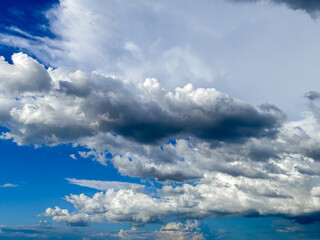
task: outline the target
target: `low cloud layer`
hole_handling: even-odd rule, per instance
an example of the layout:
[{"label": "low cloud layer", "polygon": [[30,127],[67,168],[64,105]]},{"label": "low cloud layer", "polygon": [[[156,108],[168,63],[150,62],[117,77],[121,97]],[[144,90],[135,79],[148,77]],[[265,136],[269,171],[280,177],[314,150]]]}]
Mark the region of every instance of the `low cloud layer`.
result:
[{"label": "low cloud layer", "polygon": [[[39,224],[33,225],[8,226],[0,225],[0,239],[13,239],[17,240],[24,239],[46,239],[50,240],[59,239],[67,239],[74,240],[79,239],[88,240],[86,239],[95,240],[134,240],[138,239],[145,240],[188,240],[205,240],[208,234],[204,234],[198,221],[187,221],[186,223],[174,222],[169,222],[157,230],[149,230],[138,229],[134,227],[128,230],[122,229],[119,231],[107,231],[102,229],[86,228],[77,228],[77,231],[68,226],[57,226],[51,225],[47,220],[40,220]],[[209,239],[216,239],[214,235]]]},{"label": "low cloud layer", "polygon": [[[157,155],[155,145],[148,149],[151,156],[141,150],[136,152],[127,151],[126,155],[118,156],[111,160],[116,168],[124,175],[139,177],[145,177],[147,172],[152,177],[161,180],[164,175],[166,180],[178,181],[171,173],[177,165],[183,177],[179,181],[191,180],[188,174],[191,170],[199,175],[197,181],[180,185],[176,185],[164,182],[162,188],[157,190],[156,196],[152,196],[146,192],[136,191],[132,189],[110,189],[105,192],[98,193],[91,197],[84,195],[71,195],[66,197],[67,201],[73,204],[77,211],[70,213],[62,214],[62,208],[49,208],[44,215],[51,216],[56,221],[71,224],[68,219],[79,219],[83,220],[84,216],[89,219],[93,217],[100,221],[127,222],[137,225],[153,222],[161,222],[170,216],[185,218],[223,217],[232,216],[265,216],[276,215],[296,219],[300,222],[308,222],[317,221],[313,214],[319,213],[320,207],[319,189],[320,173],[315,170],[320,168],[320,164],[317,158],[313,159],[311,153],[315,152],[318,146],[319,132],[317,120],[311,115],[304,120],[293,122],[289,122],[283,125],[276,139],[253,139],[243,144],[230,143],[215,147],[208,143],[194,139],[181,139],[164,145]],[[161,152],[171,158],[163,161],[153,157],[152,153],[156,156],[161,156]]]}]

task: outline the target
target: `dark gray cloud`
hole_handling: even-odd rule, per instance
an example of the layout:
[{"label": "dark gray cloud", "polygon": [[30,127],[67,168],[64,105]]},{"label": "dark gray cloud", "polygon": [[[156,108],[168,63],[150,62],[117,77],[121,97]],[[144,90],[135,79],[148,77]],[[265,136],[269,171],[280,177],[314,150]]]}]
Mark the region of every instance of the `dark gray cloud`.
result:
[{"label": "dark gray cloud", "polygon": [[302,10],[308,13],[312,16],[314,17],[318,16],[318,15],[320,11],[320,1],[316,0],[272,0],[273,2],[282,4],[283,3],[290,8],[294,10]]},{"label": "dark gray cloud", "polygon": [[[300,121],[284,123],[285,116],[281,110],[270,104],[264,104],[258,109],[238,99],[233,98],[212,88],[194,88],[191,84],[169,91],[164,90],[156,79],[149,78],[137,85],[116,78],[95,73],[71,72],[61,69],[46,69],[37,62],[23,54],[18,54],[22,66],[30,66],[30,71],[21,67],[16,69],[14,81],[11,81],[11,65],[4,61],[0,61],[0,67],[5,65],[1,81],[5,84],[28,86],[26,91],[21,87],[17,92],[1,87],[0,102],[0,119],[10,131],[1,136],[2,139],[12,139],[20,144],[59,144],[69,142],[87,147],[89,151],[80,155],[86,157],[93,155],[98,156],[100,163],[106,163],[106,152],[111,153],[109,159],[120,174],[135,177],[150,177],[162,182],[168,181],[181,182],[192,181],[194,185],[183,183],[181,194],[175,196],[171,195],[156,198],[133,189],[110,189],[91,198],[81,194],[65,198],[75,206],[75,213],[58,207],[48,208],[43,216],[51,217],[55,221],[75,226],[84,226],[91,222],[102,222],[106,220],[116,222],[129,222],[139,225],[163,220],[170,215],[186,218],[216,216],[225,214],[244,215],[250,212],[258,212],[262,215],[277,213],[299,215],[319,210],[318,197],[320,193],[320,187],[316,185],[317,175],[304,173],[302,168],[311,169],[319,166],[320,155],[318,150],[319,136],[316,121],[311,117]],[[30,87],[27,82],[34,77],[46,83],[44,88]],[[164,143],[171,138],[176,138],[174,143]],[[310,208],[305,208],[306,201],[311,204]],[[82,181],[82,185],[89,185]]]},{"label": "dark gray cloud", "polygon": [[299,173],[308,175],[313,176],[320,176],[320,169],[317,169],[307,168],[299,166],[295,166],[295,168]]},{"label": "dark gray cloud", "polygon": [[[92,136],[102,132],[110,132],[139,143],[152,144],[173,136],[179,136],[186,137],[191,136],[210,141],[237,142],[245,141],[249,138],[274,137],[284,118],[284,114],[275,106],[268,104],[262,105],[260,110],[239,100],[230,97],[212,88],[195,88],[190,84],[172,91],[165,91],[156,79],[146,79],[144,83],[137,86],[115,78],[92,73],[88,74],[80,71],[68,72],[61,69],[47,70],[35,60],[24,54],[20,53],[13,55],[15,66],[2,60],[0,63],[3,68],[1,75],[1,80],[6,87],[1,89],[3,101],[8,101],[0,114],[1,119],[11,131],[5,138],[12,138],[20,144],[55,144],[74,141],[82,137]],[[30,78],[37,82],[30,84]],[[13,76],[11,70],[15,67]],[[15,92],[10,88],[20,90]]]},{"label": "dark gray cloud", "polygon": [[320,98],[320,92],[314,91],[310,91],[308,92],[303,96],[306,98],[312,101],[315,100],[316,100]]},{"label": "dark gray cloud", "polygon": [[316,222],[320,222],[320,212],[313,212],[315,213],[308,214],[292,217],[289,219],[293,219],[296,223],[303,224],[311,224]]},{"label": "dark gray cloud", "polygon": [[[320,2],[317,0],[268,0],[270,1],[277,4],[283,4],[287,6],[289,8],[295,10],[300,10],[304,11],[309,14],[310,14],[311,17],[315,18],[319,16],[320,10]],[[263,0],[230,0],[233,2],[256,2],[261,1]]]},{"label": "dark gray cloud", "polygon": [[202,139],[224,141],[240,141],[245,140],[251,137],[257,137],[274,136],[279,125],[278,119],[274,116],[264,113],[260,113],[249,105],[245,106],[230,106],[227,104],[217,107],[222,108],[211,112],[207,112],[203,117],[192,115],[187,112],[178,112],[178,109],[171,109],[179,115],[183,115],[183,118],[169,115],[155,104],[140,107],[134,106],[130,109],[126,106],[117,106],[117,108],[122,109],[122,115],[120,119],[115,119],[114,123],[102,120],[100,123],[101,130],[113,131],[117,134],[124,136],[143,143],[152,143],[165,138],[175,135],[182,134],[187,136],[192,135]]}]

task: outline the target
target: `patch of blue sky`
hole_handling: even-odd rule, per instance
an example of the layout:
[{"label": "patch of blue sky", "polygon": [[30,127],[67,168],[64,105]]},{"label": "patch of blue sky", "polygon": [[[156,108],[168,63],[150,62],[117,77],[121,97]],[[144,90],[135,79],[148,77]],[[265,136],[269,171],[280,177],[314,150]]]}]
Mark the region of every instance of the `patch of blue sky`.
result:
[{"label": "patch of blue sky", "polygon": [[57,0],[48,0],[44,1],[40,0],[27,0],[29,1],[21,0],[17,0],[13,1],[9,0],[1,0],[0,17],[0,33],[16,34],[21,35],[21,33],[14,31],[12,27],[19,29],[33,36],[47,37],[54,38],[55,36],[50,30],[48,26],[48,20],[44,12],[60,2]]},{"label": "patch of blue sky", "polygon": [[[38,0],[27,0],[29,1],[19,0],[14,1],[8,0],[2,0],[0,10],[0,40],[4,36],[10,36],[17,37],[28,40],[30,44],[37,45],[46,38],[53,39],[57,37],[51,30],[49,26],[49,21],[45,13],[49,9],[51,9],[54,5],[60,2],[57,0],[48,0],[44,1]],[[27,54],[40,62],[36,54],[27,47],[22,47],[12,43],[8,44],[0,41],[0,54],[2,56],[10,63],[12,63],[11,57],[13,53],[22,52],[27,53]]]},{"label": "patch of blue sky", "polygon": [[[44,211],[48,207],[48,203],[52,203],[52,207],[58,205],[70,208],[71,204],[67,203],[63,198],[67,195],[72,194],[79,194],[83,193],[89,196],[96,194],[97,190],[76,185],[69,184],[66,178],[70,178],[109,181],[119,181],[136,183],[140,183],[140,179],[121,176],[111,164],[105,166],[91,160],[82,158],[72,159],[70,155],[84,149],[80,147],[74,148],[71,144],[61,145],[53,147],[44,146],[36,149],[32,146],[18,146],[10,141],[1,139],[0,143],[1,157],[0,180],[1,185],[7,183],[17,184],[19,187],[11,188],[0,188],[0,224],[10,225],[35,223],[39,220],[36,216]],[[5,131],[4,127],[1,131]],[[11,212],[15,212],[14,216]]]}]

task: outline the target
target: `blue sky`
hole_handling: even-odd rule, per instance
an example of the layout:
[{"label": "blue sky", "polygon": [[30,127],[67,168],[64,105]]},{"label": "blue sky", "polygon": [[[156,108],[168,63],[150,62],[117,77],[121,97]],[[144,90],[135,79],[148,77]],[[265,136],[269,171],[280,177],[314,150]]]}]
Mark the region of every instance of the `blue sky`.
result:
[{"label": "blue sky", "polygon": [[0,3],[0,156],[0,239],[240,239],[320,239],[320,162],[319,93],[320,31],[319,24],[320,5],[318,1],[281,0],[234,1],[230,0],[202,1],[144,1],[138,2],[71,0],[49,1],[4,1]]}]

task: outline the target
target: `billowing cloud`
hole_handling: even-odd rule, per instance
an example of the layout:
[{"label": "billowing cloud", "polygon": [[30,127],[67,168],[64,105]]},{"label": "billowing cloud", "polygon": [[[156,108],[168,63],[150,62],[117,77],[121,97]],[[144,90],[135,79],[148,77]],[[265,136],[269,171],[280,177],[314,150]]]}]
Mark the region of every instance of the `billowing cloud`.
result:
[{"label": "billowing cloud", "polygon": [[85,226],[89,224],[87,223],[98,222],[102,222],[103,220],[102,216],[98,214],[92,215],[82,212],[78,213],[71,213],[66,209],[62,209],[58,207],[55,207],[55,209],[48,208],[44,214],[41,216],[47,216],[52,217],[52,221],[60,222],[68,224],[72,226]]},{"label": "billowing cloud", "polygon": [[[282,174],[270,174],[274,179],[255,179],[243,177],[235,177],[221,173],[213,174],[209,174],[198,183],[194,185],[188,184],[174,187],[170,186],[165,186],[158,190],[158,197],[152,197],[144,193],[123,189],[116,191],[112,189],[108,190],[104,193],[96,193],[93,197],[89,197],[83,194],[79,195],[71,195],[66,197],[67,201],[73,204],[77,210],[74,214],[56,207],[55,209],[47,208],[45,216],[52,216],[55,221],[70,223],[74,223],[75,219],[81,219],[80,224],[85,219],[90,223],[90,218],[115,222],[128,222],[137,225],[153,222],[161,222],[170,216],[176,216],[182,218],[197,218],[231,216],[249,216],[253,214],[262,216],[275,215],[280,215],[290,217],[309,215],[320,210],[320,199],[318,195],[318,186],[309,186],[310,176],[305,176],[294,170],[294,164],[287,159],[281,164],[284,169],[287,168],[286,172]],[[319,178],[313,178],[314,180],[319,181]],[[83,214],[88,214],[84,219]],[[67,213],[62,214],[63,210]]]},{"label": "billowing cloud", "polygon": [[[284,7],[269,7],[261,1],[257,4],[232,4],[228,0],[208,1],[201,1],[196,5],[191,1],[184,5],[179,1],[165,1],[157,2],[141,1],[137,4],[127,4],[117,1],[86,1],[62,0],[45,13],[48,21],[46,28],[52,32],[51,38],[30,35],[23,26],[8,26],[9,31],[0,34],[0,43],[30,52],[48,66],[58,67],[63,66],[88,72],[95,71],[115,75],[138,83],[149,77],[156,77],[167,90],[190,83],[197,87],[209,87],[214,86],[225,92],[244,99],[254,105],[267,101],[277,102],[282,109],[291,109],[288,113],[297,117],[296,105],[298,97],[315,86],[320,71],[313,65],[320,52],[315,47],[319,41],[319,31],[314,21],[305,14],[294,13]],[[292,49],[296,49],[294,59],[290,56]],[[292,66],[300,66],[296,72],[292,71]],[[291,79],[289,85],[283,79]],[[298,1],[307,4],[313,1]],[[311,36],[308,38],[300,38],[300,36]],[[175,12],[179,8],[179,15]],[[294,24],[295,28],[288,27]]]},{"label": "billowing cloud", "polygon": [[[284,122],[285,114],[276,106],[269,104],[262,104],[258,109],[238,99],[233,98],[212,88],[196,88],[189,84],[167,92],[155,78],[148,78],[142,83],[138,84],[97,73],[70,72],[63,68],[47,69],[33,59],[19,52],[13,58],[22,59],[31,65],[31,71],[16,67],[14,79],[8,66],[13,66],[4,61],[0,63],[3,83],[13,87],[0,89],[1,110],[0,121],[10,131],[2,135],[2,139],[12,139],[19,144],[52,145],[72,142],[74,146],[81,145],[88,150],[79,152],[80,157],[91,157],[104,164],[109,160],[121,175],[143,178],[147,177],[161,182],[163,186],[156,191],[156,196],[150,195],[142,191],[143,187],[137,184],[77,179],[67,179],[70,183],[106,191],[90,197],[83,194],[66,196],[66,200],[74,205],[76,211],[72,212],[59,207],[48,208],[43,215],[51,218],[55,221],[75,226],[84,226],[92,222],[129,222],[136,225],[142,225],[151,222],[160,222],[171,216],[183,218],[203,218],[213,216],[281,215],[291,217],[296,217],[312,214],[320,210],[320,199],[318,195],[320,155],[318,151],[320,131],[316,111],[305,115],[303,120]],[[45,87],[35,87],[27,84],[34,74],[35,81],[46,82]],[[18,91],[13,91],[15,85],[24,87],[17,87]]]},{"label": "billowing cloud", "polygon": [[[69,73],[59,69],[53,70],[47,70],[35,60],[23,54],[13,54],[13,59],[20,59],[32,63],[32,67],[14,69],[14,79],[12,75],[11,65],[2,60],[1,65],[3,86],[13,86],[0,89],[2,96],[1,101],[6,103],[1,121],[12,131],[4,135],[4,138],[13,138],[18,144],[55,144],[72,141],[85,137],[96,135],[100,132],[110,132],[138,142],[151,144],[174,135],[191,136],[214,141],[244,141],[251,137],[258,137],[273,136],[283,117],[282,113],[274,107],[262,107],[260,111],[238,99],[234,99],[212,88],[205,89],[201,88],[196,89],[190,84],[169,92],[164,90],[156,79],[148,79],[137,87],[121,80],[93,73],[87,74],[80,71]],[[30,79],[46,83],[44,89],[38,84],[31,84]],[[22,89],[13,94],[12,89]],[[36,86],[37,90],[30,88]],[[29,91],[34,92],[30,96]]]},{"label": "billowing cloud", "polygon": [[[197,218],[229,216],[243,216],[258,215],[263,216],[276,215],[311,222],[316,218],[311,216],[320,211],[319,185],[320,177],[318,170],[320,166],[318,158],[312,152],[317,150],[319,135],[319,127],[316,119],[311,115],[303,120],[285,123],[281,128],[274,139],[264,138],[259,139],[253,138],[243,144],[227,143],[215,146],[205,141],[193,138],[185,139],[179,139],[175,142],[164,144],[158,151],[156,146],[149,146],[143,153],[144,145],[140,148],[136,145],[132,145],[132,150],[126,149],[126,153],[116,156],[111,160],[114,165],[122,174],[137,177],[152,177],[159,180],[184,181],[190,180],[192,182],[179,185],[174,185],[164,182],[163,187],[157,190],[157,195],[153,196],[133,189],[110,189],[103,193],[98,193],[91,197],[84,195],[71,195],[66,197],[67,201],[73,204],[77,210],[74,214],[85,213],[113,222],[128,222],[139,225],[151,222],[160,222],[170,216],[174,216],[182,218]],[[171,174],[175,166],[179,166],[182,177],[178,179]],[[197,181],[193,181],[188,174],[191,168],[193,172],[200,174]],[[146,175],[146,169],[150,169],[149,175]],[[156,157],[162,154],[167,158]]]},{"label": "billowing cloud", "polygon": [[50,90],[51,79],[49,75],[44,66],[40,64],[35,60],[31,58],[24,54],[20,53],[21,54],[13,54],[12,59],[13,64],[8,64],[2,56],[0,59],[0,66],[1,64],[0,73],[0,91],[4,92],[8,95],[18,96],[22,93],[35,92],[44,92]]}]

